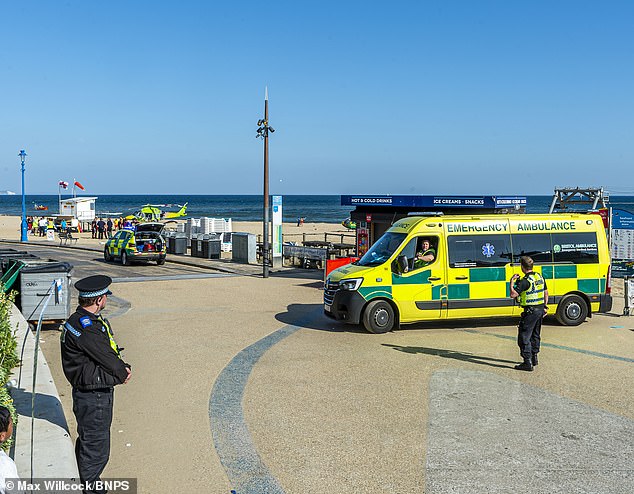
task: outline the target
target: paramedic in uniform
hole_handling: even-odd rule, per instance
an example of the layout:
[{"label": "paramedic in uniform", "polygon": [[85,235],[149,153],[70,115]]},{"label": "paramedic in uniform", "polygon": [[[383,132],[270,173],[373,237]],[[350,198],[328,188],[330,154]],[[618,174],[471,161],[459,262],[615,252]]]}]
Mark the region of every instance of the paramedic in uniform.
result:
[{"label": "paramedic in uniform", "polygon": [[[74,286],[79,292],[79,306],[62,327],[61,344],[62,366],[65,375],[72,387],[73,409],[76,418],[78,435],[75,450],[81,480],[84,484],[100,480],[100,476],[108,462],[110,449],[110,431],[113,409],[113,389],[115,385],[128,383],[131,376],[131,366],[123,361],[119,349],[115,343],[110,325],[100,314],[106,305],[108,295],[112,295],[108,287],[112,281],[109,276],[95,275],[77,281]],[[86,487],[85,493],[99,493],[105,491]]]},{"label": "paramedic in uniform", "polygon": [[519,274],[514,274],[510,282],[510,298],[518,299],[524,310],[521,316],[518,328],[518,345],[524,362],[515,366],[516,370],[532,371],[534,366],[538,365],[538,354],[540,347],[540,335],[542,319],[547,313],[548,292],[546,282],[540,274],[533,272],[533,259],[527,256],[519,258],[524,277],[520,279]]},{"label": "paramedic in uniform", "polygon": [[432,248],[429,239],[423,239],[422,241],[421,250],[418,251],[415,258],[413,269],[416,269],[432,264],[435,259],[436,253],[435,249]]}]

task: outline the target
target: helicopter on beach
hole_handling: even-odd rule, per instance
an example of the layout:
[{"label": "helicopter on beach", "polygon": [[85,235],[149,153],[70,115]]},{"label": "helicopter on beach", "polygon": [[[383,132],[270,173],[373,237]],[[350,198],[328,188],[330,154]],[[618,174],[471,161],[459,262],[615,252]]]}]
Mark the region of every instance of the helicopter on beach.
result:
[{"label": "helicopter on beach", "polygon": [[[125,217],[126,219],[135,220],[142,222],[155,222],[166,219],[172,219],[186,216],[186,211],[188,203],[183,204],[185,205],[167,204],[157,204],[159,205],[148,204],[141,206],[139,210]],[[175,207],[181,208],[177,211],[165,211],[161,208],[173,208]]]}]

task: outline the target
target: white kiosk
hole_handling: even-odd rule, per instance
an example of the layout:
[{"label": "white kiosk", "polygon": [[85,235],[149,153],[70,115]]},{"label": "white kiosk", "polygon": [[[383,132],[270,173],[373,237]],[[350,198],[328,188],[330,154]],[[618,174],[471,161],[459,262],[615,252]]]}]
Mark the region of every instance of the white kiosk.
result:
[{"label": "white kiosk", "polygon": [[[60,202],[60,211],[58,216],[59,220],[71,218],[79,223],[91,223],[96,216],[95,213],[95,203],[98,197],[71,197],[73,198],[61,199]],[[86,229],[83,226],[82,229]]]}]

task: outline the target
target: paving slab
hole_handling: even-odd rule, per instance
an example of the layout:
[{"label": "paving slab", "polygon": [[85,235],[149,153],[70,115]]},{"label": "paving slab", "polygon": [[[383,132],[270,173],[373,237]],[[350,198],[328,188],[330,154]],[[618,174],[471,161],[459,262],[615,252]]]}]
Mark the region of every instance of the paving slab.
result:
[{"label": "paving slab", "polygon": [[537,387],[488,372],[460,369],[448,369],[435,372],[431,378],[429,396],[429,419],[427,441],[426,492],[438,494],[451,493],[475,494],[479,493],[538,492],[557,494],[581,493],[596,494],[629,494],[634,492],[634,421],[543,390]]}]

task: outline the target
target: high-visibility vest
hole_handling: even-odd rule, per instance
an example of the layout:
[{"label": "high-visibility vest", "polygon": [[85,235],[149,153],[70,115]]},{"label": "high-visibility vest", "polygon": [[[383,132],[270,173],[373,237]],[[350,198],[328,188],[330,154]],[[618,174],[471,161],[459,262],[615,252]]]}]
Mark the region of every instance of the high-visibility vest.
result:
[{"label": "high-visibility vest", "polygon": [[[414,269],[427,266],[428,265],[433,263],[433,259],[432,261],[426,261],[418,259],[416,259],[414,263]],[[430,254],[434,256],[434,259],[436,255],[436,251],[432,248],[430,248],[423,252],[422,256],[424,257],[425,256]]]},{"label": "high-visibility vest", "polygon": [[545,302],[544,291],[545,293],[545,282],[542,276],[537,273],[532,272],[523,277],[530,283],[530,287],[525,291],[520,294],[520,306],[528,306],[543,305]]},{"label": "high-visibility vest", "polygon": [[106,330],[109,340],[111,348],[113,349],[119,358],[121,358],[121,356],[119,348],[115,341],[111,331],[111,329],[107,320],[108,319],[102,318],[99,314],[98,318]]}]

